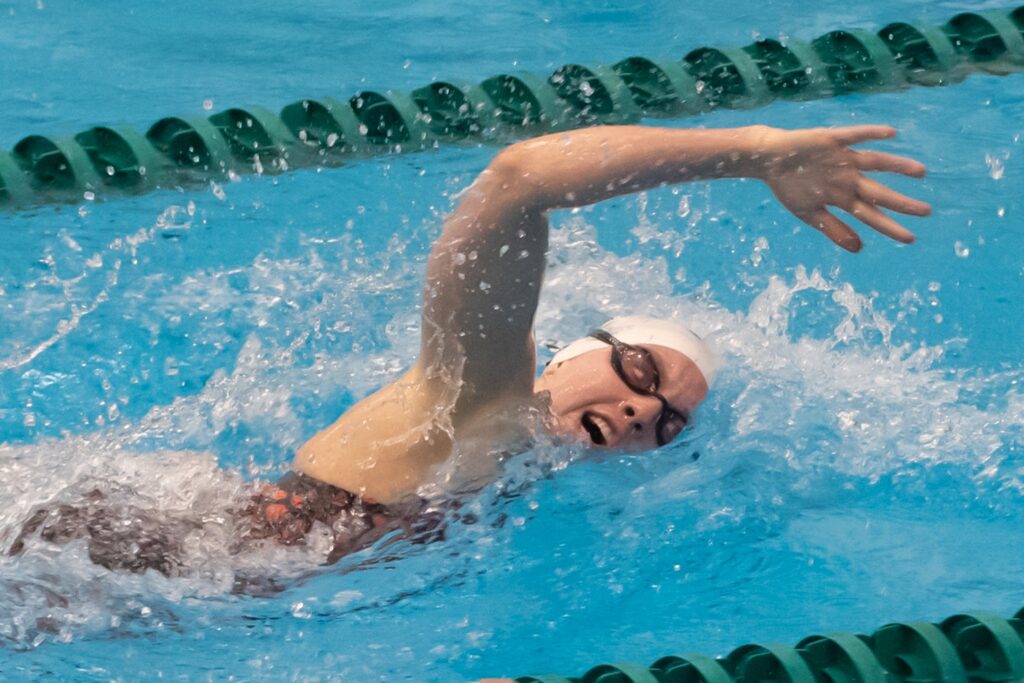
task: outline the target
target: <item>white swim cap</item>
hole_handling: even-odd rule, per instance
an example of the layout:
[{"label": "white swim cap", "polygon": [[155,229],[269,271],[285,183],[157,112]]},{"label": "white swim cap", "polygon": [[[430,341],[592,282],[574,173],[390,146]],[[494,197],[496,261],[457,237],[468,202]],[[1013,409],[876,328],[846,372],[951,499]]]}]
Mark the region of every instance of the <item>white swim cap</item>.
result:
[{"label": "white swim cap", "polygon": [[[638,316],[624,316],[610,320],[600,327],[622,342],[629,344],[652,344],[671,348],[685,355],[695,363],[710,389],[720,364],[709,347],[702,339],[686,326],[672,321]],[[560,363],[590,351],[608,347],[606,343],[591,337],[585,337],[574,341],[556,353],[551,362]]]}]

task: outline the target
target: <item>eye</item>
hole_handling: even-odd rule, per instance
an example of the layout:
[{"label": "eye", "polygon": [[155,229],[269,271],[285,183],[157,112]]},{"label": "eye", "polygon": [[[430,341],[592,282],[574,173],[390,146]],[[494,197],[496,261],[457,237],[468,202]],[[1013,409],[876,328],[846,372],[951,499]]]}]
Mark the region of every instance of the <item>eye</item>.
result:
[{"label": "eye", "polygon": [[650,356],[641,349],[631,349],[622,353],[621,362],[624,378],[631,387],[644,391],[653,391],[657,389],[657,370]]},{"label": "eye", "polygon": [[668,413],[660,427],[658,435],[661,445],[664,445],[674,440],[682,432],[686,429],[689,424],[689,415],[683,414],[673,411]]}]

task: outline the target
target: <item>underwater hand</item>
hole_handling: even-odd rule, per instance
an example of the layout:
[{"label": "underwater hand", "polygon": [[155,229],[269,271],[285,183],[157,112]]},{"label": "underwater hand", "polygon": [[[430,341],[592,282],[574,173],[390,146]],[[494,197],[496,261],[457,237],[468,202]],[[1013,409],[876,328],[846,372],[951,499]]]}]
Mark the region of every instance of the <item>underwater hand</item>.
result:
[{"label": "underwater hand", "polygon": [[852,252],[860,251],[862,244],[859,234],[828,210],[829,205],[841,209],[880,233],[903,243],[913,243],[914,235],[884,212],[882,208],[913,216],[928,216],[932,210],[928,204],[903,195],[864,175],[865,172],[892,172],[918,178],[925,176],[925,166],[914,160],[882,152],[852,150],[850,146],[867,141],[895,137],[895,128],[878,125],[863,125],[849,127],[788,130],[769,128],[764,131],[758,149],[763,166],[758,176],[767,183],[780,202],[799,219],[824,233],[834,243]]}]

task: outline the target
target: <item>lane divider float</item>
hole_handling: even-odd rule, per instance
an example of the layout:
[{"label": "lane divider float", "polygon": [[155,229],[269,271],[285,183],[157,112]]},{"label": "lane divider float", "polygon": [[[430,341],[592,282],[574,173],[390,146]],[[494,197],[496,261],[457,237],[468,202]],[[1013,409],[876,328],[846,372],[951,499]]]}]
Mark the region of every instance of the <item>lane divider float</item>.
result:
[{"label": "lane divider float", "polygon": [[1024,611],[1023,607],[1010,620],[988,612],[971,612],[952,616],[938,624],[924,622],[894,623],[881,627],[870,636],[841,633],[808,636],[793,647],[773,644],[746,644],[719,658],[696,654],[670,655],[659,658],[648,667],[630,663],[599,664],[578,677],[563,677],[554,675],[526,676],[515,679],[519,683],[961,683],[997,682],[1010,683],[1024,681]]},{"label": "lane divider float", "polygon": [[894,21],[876,32],[854,29],[833,31],[807,42],[764,39],[740,48],[698,47],[680,59],[631,56],[610,65],[565,64],[546,77],[531,73],[498,74],[478,84],[441,80],[409,92],[364,90],[343,101],[325,97],[291,102],[276,114],[259,106],[234,107],[207,117],[166,117],[154,123],[144,134],[125,126],[97,126],[68,137],[30,135],[18,141],[8,153],[0,149],[0,210],[145,192],[162,187],[178,187],[247,173],[276,174],[297,168],[337,166],[354,158],[426,149],[457,142],[497,142],[590,125],[631,123],[644,117],[671,118],[693,116],[719,108],[755,108],[776,99],[814,99],[856,92],[889,91],[913,85],[937,86],[955,83],[975,72],[1003,75],[1024,70],[1024,6],[1008,10],[960,13],[938,28]]}]

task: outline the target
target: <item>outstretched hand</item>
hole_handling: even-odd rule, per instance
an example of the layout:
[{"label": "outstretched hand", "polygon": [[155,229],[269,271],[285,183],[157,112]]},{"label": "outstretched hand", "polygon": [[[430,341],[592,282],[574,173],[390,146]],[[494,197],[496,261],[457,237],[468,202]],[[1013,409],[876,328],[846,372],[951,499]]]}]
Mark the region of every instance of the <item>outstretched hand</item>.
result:
[{"label": "outstretched hand", "polygon": [[914,242],[914,235],[881,210],[886,209],[911,216],[928,216],[932,210],[928,204],[903,195],[864,175],[865,172],[892,172],[918,178],[925,176],[925,165],[911,159],[877,151],[857,151],[849,147],[866,141],[892,138],[896,129],[878,124],[835,128],[818,128],[792,131],[770,128],[764,132],[759,149],[764,167],[760,176],[769,186],[780,202],[799,219],[824,233],[834,243],[852,252],[860,251],[862,244],[859,234],[828,210],[831,205],[852,215],[871,228],[895,240],[905,243]]}]

